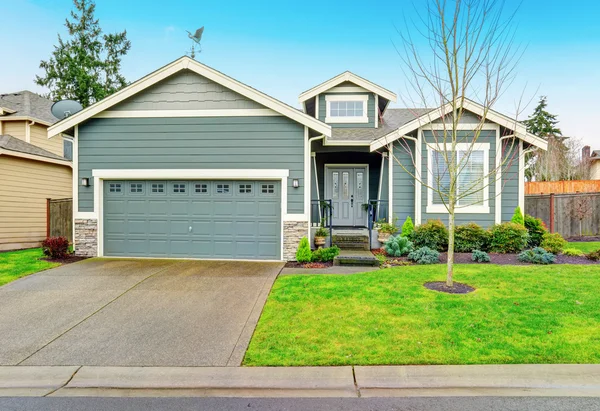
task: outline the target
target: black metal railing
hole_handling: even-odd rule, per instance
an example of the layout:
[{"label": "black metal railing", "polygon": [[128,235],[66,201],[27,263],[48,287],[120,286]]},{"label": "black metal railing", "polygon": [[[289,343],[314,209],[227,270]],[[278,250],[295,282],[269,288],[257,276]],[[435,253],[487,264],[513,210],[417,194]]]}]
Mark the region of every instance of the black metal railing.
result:
[{"label": "black metal railing", "polygon": [[331,199],[327,199],[323,200],[311,200],[311,226],[317,225],[321,226],[322,225],[328,229],[330,239],[332,232],[332,210],[333,208]]},{"label": "black metal railing", "polygon": [[369,247],[371,247],[372,241],[372,231],[375,225],[379,220],[383,219],[387,222],[389,215],[389,204],[388,200],[369,200],[368,204],[367,213],[368,226],[369,238]]}]

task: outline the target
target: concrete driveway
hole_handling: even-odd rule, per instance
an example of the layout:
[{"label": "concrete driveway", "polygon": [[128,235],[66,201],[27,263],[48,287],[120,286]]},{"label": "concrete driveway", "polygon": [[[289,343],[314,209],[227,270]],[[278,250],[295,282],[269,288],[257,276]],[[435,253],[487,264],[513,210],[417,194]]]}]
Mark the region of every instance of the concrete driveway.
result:
[{"label": "concrete driveway", "polygon": [[269,291],[283,263],[205,261],[91,259],[53,269],[21,279],[0,288],[0,365],[85,365],[140,366],[235,366],[240,364]]}]

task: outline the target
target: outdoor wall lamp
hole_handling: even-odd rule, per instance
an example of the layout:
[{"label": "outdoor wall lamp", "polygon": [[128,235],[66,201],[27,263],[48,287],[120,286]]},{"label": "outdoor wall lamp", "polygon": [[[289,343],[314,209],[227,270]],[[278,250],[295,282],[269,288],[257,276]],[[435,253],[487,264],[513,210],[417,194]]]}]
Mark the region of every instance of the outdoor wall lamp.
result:
[{"label": "outdoor wall lamp", "polygon": [[293,188],[298,188],[299,186],[299,180],[297,179],[293,179],[292,184]]},{"label": "outdoor wall lamp", "polygon": [[84,177],[82,178],[81,179],[81,185],[85,187],[89,187],[89,178],[85,177]]}]

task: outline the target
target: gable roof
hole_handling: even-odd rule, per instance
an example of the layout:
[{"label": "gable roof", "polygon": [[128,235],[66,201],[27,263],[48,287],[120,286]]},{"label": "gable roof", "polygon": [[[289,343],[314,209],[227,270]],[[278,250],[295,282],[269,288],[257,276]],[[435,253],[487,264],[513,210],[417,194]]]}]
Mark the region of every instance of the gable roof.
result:
[{"label": "gable roof", "polygon": [[187,69],[220,84],[245,97],[253,100],[276,112],[310,128],[321,134],[330,135],[332,130],[330,126],[278,100],[259,91],[189,57],[184,56],[138,80],[130,85],[81,111],[60,121],[48,129],[48,136],[51,137],[70,129],[76,125],[117,104],[143,90],[176,73]]},{"label": "gable roof", "polygon": [[590,158],[596,160],[600,159],[600,150],[593,150],[591,153]]},{"label": "gable roof", "polygon": [[52,125],[60,120],[51,114],[51,108],[54,102],[35,93],[25,90],[19,92],[0,94],[0,108],[9,109],[10,113],[0,116],[0,120],[7,119],[31,119],[47,125]]},{"label": "gable roof", "polygon": [[348,81],[360,86],[365,89],[374,93],[391,101],[396,102],[397,98],[396,94],[349,71],[346,71],[300,94],[299,101],[301,103],[326,91],[340,84]]},{"label": "gable roof", "polygon": [[[480,116],[486,115],[486,119],[500,125],[513,131],[516,137],[543,150],[547,150],[547,141],[533,134],[527,132],[525,125],[520,122],[502,114],[490,109],[485,114],[485,107],[478,103],[472,101],[464,98],[463,108]],[[405,124],[394,131],[373,141],[370,145],[371,152],[401,138],[405,135],[436,120],[452,112],[452,105],[449,103],[424,114]]]},{"label": "gable roof", "polygon": [[21,157],[31,158],[36,160],[52,162],[66,165],[70,165],[70,161],[63,157],[55,154],[36,146],[9,135],[0,135],[0,154],[12,154]]}]

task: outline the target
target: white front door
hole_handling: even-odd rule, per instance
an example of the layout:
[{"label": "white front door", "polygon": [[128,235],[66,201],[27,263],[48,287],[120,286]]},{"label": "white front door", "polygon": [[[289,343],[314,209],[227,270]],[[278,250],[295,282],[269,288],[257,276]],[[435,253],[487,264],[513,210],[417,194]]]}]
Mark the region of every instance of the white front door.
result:
[{"label": "white front door", "polygon": [[343,166],[326,166],[325,199],[332,199],[332,224],[335,226],[365,226],[367,213],[364,205],[368,200],[367,196],[368,182],[367,168],[363,166],[359,167]]}]

